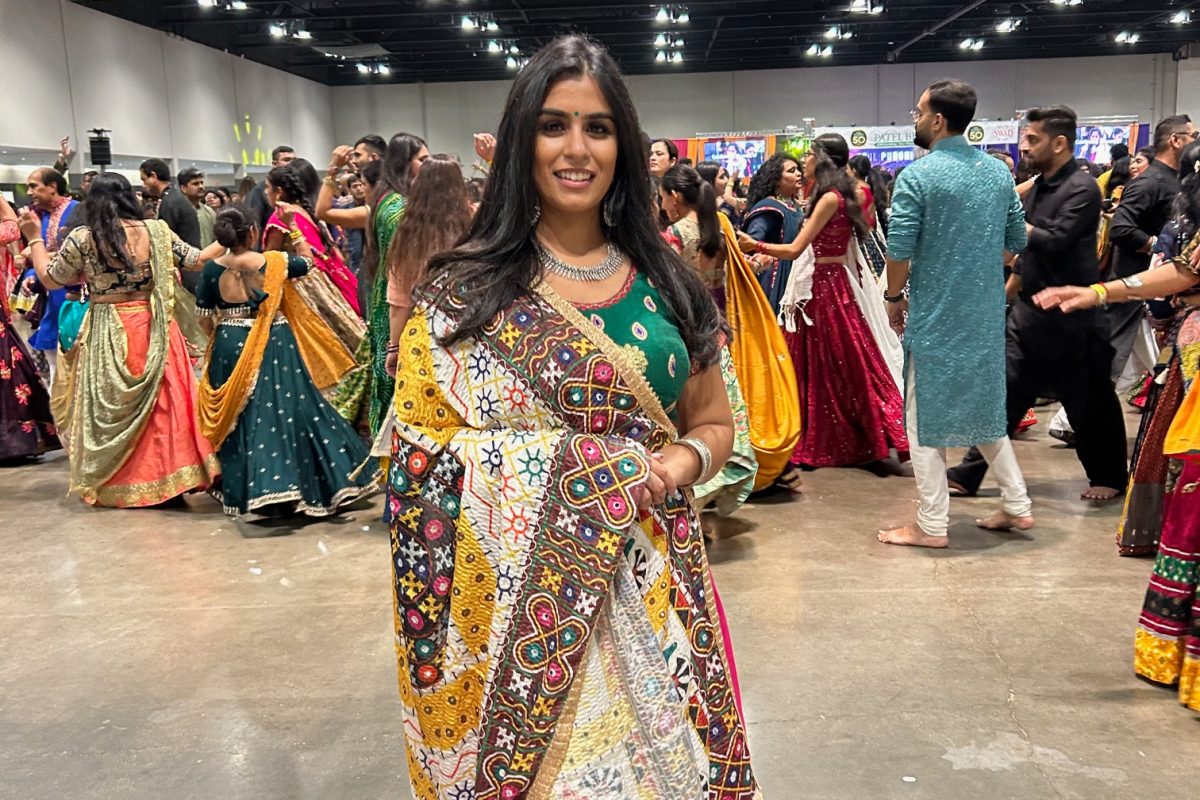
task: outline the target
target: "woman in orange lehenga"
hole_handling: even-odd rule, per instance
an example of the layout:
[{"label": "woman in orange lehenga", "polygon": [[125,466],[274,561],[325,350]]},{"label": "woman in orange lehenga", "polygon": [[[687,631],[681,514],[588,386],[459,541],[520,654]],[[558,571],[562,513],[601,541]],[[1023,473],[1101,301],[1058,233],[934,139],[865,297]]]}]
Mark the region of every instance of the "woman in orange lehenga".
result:
[{"label": "woman in orange lehenga", "polygon": [[177,268],[196,270],[222,249],[217,244],[202,252],[184,243],[160,220],[144,220],[128,180],[116,173],[97,176],[87,199],[88,226],[73,230],[52,260],[38,237],[38,220],[28,213],[21,218],[21,229],[31,241],[32,256],[40,281],[49,288],[86,281],[93,301],[78,338],[73,394],[61,427],[71,432],[70,489],[92,506],[131,507],[157,505],[190,491],[206,489],[220,472],[211,446],[201,434],[196,413],[197,380],[191,370],[185,340],[174,318]]}]

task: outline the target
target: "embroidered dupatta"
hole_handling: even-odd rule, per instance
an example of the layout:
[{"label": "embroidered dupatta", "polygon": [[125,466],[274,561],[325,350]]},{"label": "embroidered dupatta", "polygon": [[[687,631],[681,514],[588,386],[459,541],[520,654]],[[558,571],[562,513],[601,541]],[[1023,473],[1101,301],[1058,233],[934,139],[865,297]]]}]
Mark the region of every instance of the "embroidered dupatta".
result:
[{"label": "embroidered dupatta", "polygon": [[642,375],[629,369],[621,349],[546,285],[533,296],[517,301],[473,339],[444,348],[436,340],[453,326],[458,307],[418,304],[402,338],[386,516],[391,526],[399,682],[412,787],[417,800],[512,800],[557,797],[747,800],[758,797],[741,718],[734,701],[697,515],[681,492],[651,511],[639,512],[636,502],[647,481],[649,454],[671,442],[676,432]]},{"label": "embroidered dupatta", "polygon": [[304,301],[288,279],[287,256],[278,250],[265,253],[266,267],[263,290],[266,296],[258,306],[255,319],[233,371],[220,388],[214,388],[209,379],[209,365],[216,336],[210,341],[199,386],[198,414],[202,433],[217,450],[234,428],[253,391],[275,318],[281,310],[287,318],[301,356],[317,388],[323,390],[332,386],[354,366],[353,357],[330,328]]}]

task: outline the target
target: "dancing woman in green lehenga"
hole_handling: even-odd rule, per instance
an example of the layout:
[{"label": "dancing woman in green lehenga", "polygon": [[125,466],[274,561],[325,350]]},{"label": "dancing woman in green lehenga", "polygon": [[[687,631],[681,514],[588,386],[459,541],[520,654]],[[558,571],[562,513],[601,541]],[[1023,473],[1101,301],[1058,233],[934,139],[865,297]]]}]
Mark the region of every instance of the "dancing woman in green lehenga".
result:
[{"label": "dancing woman in green lehenga", "polygon": [[[394,235],[406,208],[406,198],[412,182],[429,153],[424,141],[413,134],[397,133],[389,142],[367,224],[367,247],[364,255],[365,279],[372,282],[366,313],[368,332],[355,354],[357,365],[338,386],[333,405],[343,417],[362,428],[364,421],[372,437],[378,433],[394,392],[394,380],[387,372],[385,363],[390,331],[390,315],[387,300],[388,270],[385,262]],[[331,165],[327,183],[346,164],[343,148],[339,148]],[[317,209],[320,216],[323,204],[319,202]]]}]

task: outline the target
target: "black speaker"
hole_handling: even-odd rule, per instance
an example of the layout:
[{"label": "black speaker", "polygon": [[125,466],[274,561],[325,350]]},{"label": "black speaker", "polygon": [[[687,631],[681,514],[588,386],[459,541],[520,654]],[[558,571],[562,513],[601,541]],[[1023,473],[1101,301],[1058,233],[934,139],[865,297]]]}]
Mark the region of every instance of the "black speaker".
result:
[{"label": "black speaker", "polygon": [[91,163],[95,166],[108,166],[112,164],[112,157],[111,142],[107,135],[107,131],[100,129],[93,129],[89,138],[89,144],[91,156]]}]

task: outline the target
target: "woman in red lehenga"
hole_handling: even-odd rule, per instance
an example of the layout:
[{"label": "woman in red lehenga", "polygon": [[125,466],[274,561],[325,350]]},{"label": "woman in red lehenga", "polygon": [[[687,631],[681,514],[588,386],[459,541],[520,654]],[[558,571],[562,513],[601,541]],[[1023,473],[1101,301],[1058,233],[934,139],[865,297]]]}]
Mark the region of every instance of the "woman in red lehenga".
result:
[{"label": "woman in red lehenga", "polygon": [[781,308],[781,317],[797,376],[804,428],[791,460],[793,466],[829,467],[865,464],[887,458],[893,449],[901,459],[907,459],[908,443],[905,432],[902,395],[883,350],[857,299],[852,280],[859,282],[859,291],[873,291],[874,278],[863,274],[852,250],[854,236],[865,237],[869,232],[856,197],[855,188],[846,170],[849,149],[843,137],[830,133],[816,138],[802,165],[809,189],[805,223],[791,244],[760,243],[743,234],[739,237],[743,250],[795,261]]},{"label": "woman in red lehenga", "polygon": [[8,281],[13,274],[12,255],[8,245],[21,239],[16,214],[4,197],[0,194],[0,461],[25,458],[61,448],[51,411],[49,396],[38,375],[28,349],[14,328],[8,302]]}]

